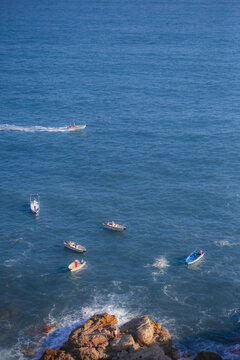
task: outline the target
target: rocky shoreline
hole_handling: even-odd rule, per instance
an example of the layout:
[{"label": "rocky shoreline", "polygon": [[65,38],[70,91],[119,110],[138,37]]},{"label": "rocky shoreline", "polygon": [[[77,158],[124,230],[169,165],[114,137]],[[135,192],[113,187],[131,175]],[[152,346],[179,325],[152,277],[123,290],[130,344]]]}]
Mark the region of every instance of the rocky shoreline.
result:
[{"label": "rocky shoreline", "polygon": [[[162,328],[161,324],[154,322],[147,316],[133,319],[120,327],[116,326],[118,321],[116,315],[103,314],[95,315],[83,324],[72,331],[66,343],[58,350],[49,349],[45,351],[40,360],[98,360],[102,359],[121,360],[177,360],[180,356],[176,348],[173,347],[171,335],[167,330]],[[193,360],[222,360],[221,356],[215,353],[202,351]],[[190,357],[192,354],[185,354],[181,357]]]}]

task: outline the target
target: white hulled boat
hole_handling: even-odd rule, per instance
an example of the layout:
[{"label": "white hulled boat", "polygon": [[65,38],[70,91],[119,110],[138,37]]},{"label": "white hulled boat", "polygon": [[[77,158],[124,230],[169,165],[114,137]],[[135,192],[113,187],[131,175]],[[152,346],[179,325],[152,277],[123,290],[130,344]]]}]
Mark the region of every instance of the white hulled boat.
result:
[{"label": "white hulled boat", "polygon": [[81,269],[86,265],[86,261],[85,261],[82,259],[81,261],[77,260],[73,261],[68,267],[68,268],[71,272],[75,272]]},{"label": "white hulled boat", "polygon": [[76,125],[74,124],[67,127],[67,128],[69,131],[82,130],[86,128],[87,126],[87,124],[81,125]]},{"label": "white hulled boat", "polygon": [[64,246],[69,249],[82,253],[87,251],[85,247],[75,242],[71,241],[64,241]]},{"label": "white hulled boat", "polygon": [[40,209],[40,196],[37,194],[33,194],[31,195],[30,196],[30,208],[33,213],[37,215],[39,213]]},{"label": "white hulled boat", "polygon": [[102,224],[104,228],[115,231],[121,231],[119,232],[126,230],[126,226],[121,225],[117,224],[116,223],[112,221],[108,221],[108,222]]}]

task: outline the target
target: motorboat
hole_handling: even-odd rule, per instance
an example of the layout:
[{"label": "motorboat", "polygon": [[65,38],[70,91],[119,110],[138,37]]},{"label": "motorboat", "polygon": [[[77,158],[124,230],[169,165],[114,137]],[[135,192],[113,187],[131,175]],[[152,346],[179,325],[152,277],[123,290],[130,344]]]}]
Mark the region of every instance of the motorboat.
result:
[{"label": "motorboat", "polygon": [[37,194],[33,194],[31,195],[30,196],[30,208],[33,213],[37,215],[39,213],[40,209],[40,196]]},{"label": "motorboat", "polygon": [[115,231],[121,231],[119,232],[126,230],[126,226],[121,225],[117,224],[116,223],[112,221],[108,221],[108,222],[102,224],[104,228]]},{"label": "motorboat", "polygon": [[87,126],[87,124],[81,125],[75,125],[75,122],[74,124],[67,127],[67,128],[69,131],[82,130],[86,128]]},{"label": "motorboat", "polygon": [[64,241],[64,246],[69,249],[82,253],[87,251],[85,247],[75,242],[71,241]]},{"label": "motorboat", "polygon": [[186,265],[189,265],[194,264],[204,257],[205,253],[201,250],[196,250],[191,253],[190,254],[185,260]]},{"label": "motorboat", "polygon": [[71,263],[68,267],[68,268],[71,272],[75,272],[81,269],[86,265],[86,260],[85,262],[82,258],[82,260],[78,261],[80,260],[76,260]]}]

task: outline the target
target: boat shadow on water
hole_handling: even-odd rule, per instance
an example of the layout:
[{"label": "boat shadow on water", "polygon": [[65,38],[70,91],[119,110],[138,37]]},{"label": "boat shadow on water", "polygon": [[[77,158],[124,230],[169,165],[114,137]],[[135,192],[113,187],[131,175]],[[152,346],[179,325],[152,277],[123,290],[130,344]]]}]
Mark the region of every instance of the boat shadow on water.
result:
[{"label": "boat shadow on water", "polygon": [[29,208],[29,203],[26,203],[20,206],[20,211],[23,213],[28,214],[32,214],[30,207]]}]

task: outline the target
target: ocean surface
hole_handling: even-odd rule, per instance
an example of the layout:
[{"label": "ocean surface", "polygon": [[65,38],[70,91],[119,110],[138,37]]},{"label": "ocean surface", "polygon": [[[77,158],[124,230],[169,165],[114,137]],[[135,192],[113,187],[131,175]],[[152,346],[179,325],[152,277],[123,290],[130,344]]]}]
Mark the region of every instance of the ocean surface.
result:
[{"label": "ocean surface", "polygon": [[[67,0],[22,0],[1,0],[0,5],[0,288],[0,360],[23,359],[26,347],[35,350],[37,360],[46,348],[60,348],[72,329],[95,313],[106,311],[117,316],[121,324],[135,316],[148,315],[170,331],[180,351],[194,354],[203,349],[217,352],[227,359],[240,359],[240,187],[240,50],[240,2],[236,0]],[[191,268],[185,267],[184,259],[194,249],[203,249],[206,253],[204,260]],[[127,225],[127,230],[121,234],[102,229],[102,222],[108,220]],[[66,266],[77,258],[84,258],[88,265],[77,274],[70,274]],[[63,247],[64,240],[77,241],[88,249],[84,256]],[[40,194],[41,210],[37,217],[30,212],[29,198],[32,193]],[[84,131],[69,132],[67,126],[74,123],[89,125]],[[42,329],[55,323],[56,331],[44,335]]]}]

